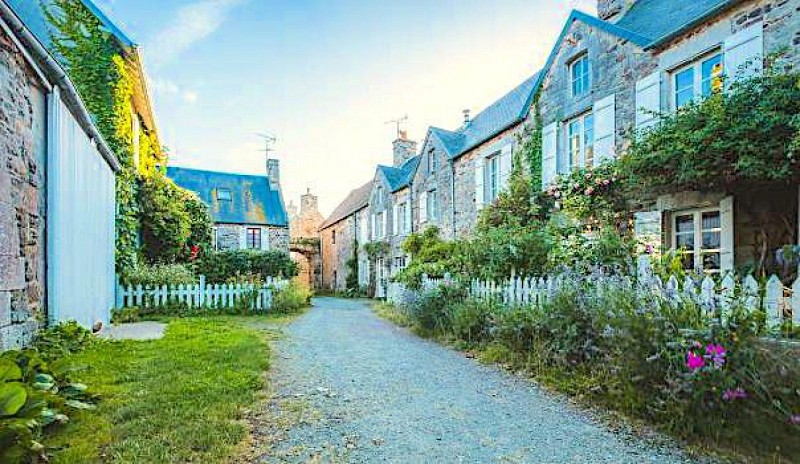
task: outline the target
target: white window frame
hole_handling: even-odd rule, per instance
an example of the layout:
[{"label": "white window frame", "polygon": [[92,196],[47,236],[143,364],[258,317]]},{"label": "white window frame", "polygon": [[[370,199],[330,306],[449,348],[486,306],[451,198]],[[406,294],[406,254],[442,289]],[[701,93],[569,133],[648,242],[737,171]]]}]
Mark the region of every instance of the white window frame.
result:
[{"label": "white window frame", "polygon": [[438,220],[439,213],[438,210],[439,205],[438,198],[438,193],[436,189],[431,189],[433,190],[428,191],[426,196],[427,206],[427,218],[426,218],[428,222],[434,222]]},{"label": "white window frame", "polygon": [[386,231],[384,230],[384,226],[385,222],[384,217],[385,211],[381,211],[376,214],[376,218],[375,225],[376,229],[375,239],[381,239],[385,237]]},{"label": "white window frame", "polygon": [[[245,245],[248,250],[261,250],[263,246],[263,230],[259,227],[246,227],[246,241]],[[258,231],[257,237],[259,242],[257,243],[258,247],[252,246],[251,248],[250,238],[251,240],[251,232]],[[255,246],[255,239],[253,244]],[[256,238],[256,235],[252,236]]]},{"label": "white window frame", "polygon": [[376,190],[376,199],[378,203],[380,203],[384,202],[384,190],[383,186],[378,186]]},{"label": "white window frame", "polygon": [[407,200],[399,203],[396,207],[396,212],[395,216],[397,219],[398,224],[394,227],[398,235],[407,233],[406,214]]},{"label": "white window frame", "polygon": [[[570,87],[570,92],[573,98],[581,97],[589,94],[591,87],[591,62],[590,64],[588,53],[585,53],[573,60],[569,65]],[[582,64],[585,63],[585,67],[580,74],[576,76],[575,73],[578,65]],[[576,84],[580,83],[580,88],[576,88]]]},{"label": "white window frame", "polygon": [[[568,173],[575,169],[583,167],[591,167],[594,161],[595,123],[594,112],[590,111],[568,120],[564,124],[566,141],[562,155],[562,159],[566,164],[563,170],[558,173],[562,174]],[[578,142],[577,153],[573,153],[573,137],[572,128],[577,123],[579,131],[577,132]],[[587,134],[591,134],[591,140],[587,139]],[[590,131],[587,131],[587,121],[589,126]],[[592,156],[587,156],[590,152]]]},{"label": "white window frame", "polygon": [[[677,81],[679,75],[689,70],[693,70],[692,89],[693,101],[698,101],[709,96],[703,94],[703,84],[707,81],[711,81],[716,77],[712,75],[705,80],[703,76],[703,65],[716,57],[722,66],[719,78],[724,74],[724,53],[720,48],[716,48],[674,69],[670,73],[670,99],[673,110],[679,109],[678,102],[678,95],[679,91]],[[690,87],[686,87],[680,90],[686,90]]]},{"label": "white window frame", "polygon": [[[219,201],[232,201],[232,193],[230,189],[226,188],[217,188],[216,193],[216,199]],[[222,198],[222,194],[224,191],[227,195],[226,194],[227,198]]]},{"label": "white window frame", "polygon": [[[676,211],[671,214],[671,245],[674,250],[678,250],[678,231],[677,226],[678,218],[684,216],[693,216],[694,249],[685,253],[693,254],[693,270],[700,271],[709,274],[720,274],[723,268],[722,257],[723,251],[722,244],[725,233],[721,207],[709,207],[707,208],[701,208]],[[719,234],[719,248],[713,249],[703,249],[702,239],[705,232],[715,232]],[[711,229],[703,229],[702,218],[704,213],[718,213],[720,220],[720,227]],[[720,269],[707,269],[703,268],[702,254],[719,254]]]},{"label": "white window frame", "polygon": [[498,151],[485,158],[485,168],[484,173],[485,177],[484,186],[484,203],[492,203],[498,197],[500,192],[501,164],[501,151]]},{"label": "white window frame", "polygon": [[436,159],[436,155],[435,151],[432,147],[427,154],[427,160],[428,174],[431,175],[435,174],[435,173],[438,168],[438,160]]}]

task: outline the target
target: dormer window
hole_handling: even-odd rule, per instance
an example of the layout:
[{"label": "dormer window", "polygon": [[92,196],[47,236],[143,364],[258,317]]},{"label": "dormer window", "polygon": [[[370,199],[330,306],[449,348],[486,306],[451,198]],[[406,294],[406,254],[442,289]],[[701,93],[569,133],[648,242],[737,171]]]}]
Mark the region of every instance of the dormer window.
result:
[{"label": "dormer window", "polygon": [[590,65],[588,55],[584,55],[570,63],[571,88],[573,97],[579,97],[588,94],[591,85],[590,72]]},{"label": "dormer window", "polygon": [[216,196],[217,200],[220,201],[231,201],[232,199],[231,192],[229,189],[223,188],[219,188],[221,189],[217,189]]},{"label": "dormer window", "polygon": [[384,188],[381,186],[379,186],[376,191],[376,198],[378,203],[380,203],[384,202],[385,198],[384,197]]},{"label": "dormer window", "polygon": [[438,167],[434,149],[430,149],[427,154],[428,174],[432,174],[431,175],[435,173]]}]

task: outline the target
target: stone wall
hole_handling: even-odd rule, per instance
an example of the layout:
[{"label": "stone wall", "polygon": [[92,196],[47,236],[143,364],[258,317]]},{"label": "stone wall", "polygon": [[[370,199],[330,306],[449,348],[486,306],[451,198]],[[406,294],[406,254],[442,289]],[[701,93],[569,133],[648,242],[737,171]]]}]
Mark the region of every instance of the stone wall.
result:
[{"label": "stone wall", "polygon": [[217,250],[237,250],[246,248],[246,229],[251,228],[259,227],[261,230],[262,250],[276,250],[289,253],[289,231],[288,227],[257,226],[234,224],[216,224],[214,234],[215,246]]},{"label": "stone wall", "polygon": [[329,290],[344,291],[346,287],[346,281],[350,270],[346,263],[353,255],[353,245],[356,238],[354,233],[355,227],[355,219],[352,215],[320,231],[320,240],[322,260],[322,287]]},{"label": "stone wall", "polygon": [[45,156],[44,135],[46,116],[43,90],[36,81],[34,73],[9,37],[0,30],[0,350],[22,347],[31,340],[38,325],[36,321],[45,319],[45,267],[44,168]]},{"label": "stone wall", "polygon": [[[439,228],[441,236],[445,239],[453,239],[455,235],[453,224],[453,197],[452,193],[453,185],[452,165],[447,154],[441,145],[431,136],[423,148],[420,163],[413,181],[413,196],[412,219],[415,232],[420,232],[431,226],[435,226]],[[421,209],[419,203],[423,192],[429,192],[435,189],[437,191],[439,207],[437,220],[428,221],[420,216]],[[437,163],[434,172],[430,172],[428,154],[432,150]]]}]

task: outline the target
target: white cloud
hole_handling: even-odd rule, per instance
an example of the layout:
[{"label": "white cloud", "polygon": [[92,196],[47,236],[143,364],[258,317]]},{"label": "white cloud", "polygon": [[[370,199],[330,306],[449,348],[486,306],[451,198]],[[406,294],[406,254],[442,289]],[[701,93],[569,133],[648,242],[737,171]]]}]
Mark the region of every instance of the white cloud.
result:
[{"label": "white cloud", "polygon": [[176,59],[185,51],[197,43],[215,32],[226,20],[229,12],[233,8],[246,0],[201,0],[194,3],[181,7],[173,21],[157,34],[148,47],[151,63],[157,68],[168,64]]},{"label": "white cloud", "polygon": [[197,102],[199,96],[197,92],[189,90],[190,91],[185,91],[182,96],[184,102],[192,104]]}]

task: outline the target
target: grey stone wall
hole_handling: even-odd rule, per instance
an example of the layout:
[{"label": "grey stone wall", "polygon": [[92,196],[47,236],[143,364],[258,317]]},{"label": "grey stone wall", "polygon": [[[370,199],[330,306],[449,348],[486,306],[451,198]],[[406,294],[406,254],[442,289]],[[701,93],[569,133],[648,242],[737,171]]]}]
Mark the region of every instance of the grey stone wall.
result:
[{"label": "grey stone wall", "polygon": [[262,249],[283,251],[289,254],[289,248],[290,236],[288,227],[275,227],[253,226],[234,224],[215,224],[215,238],[217,250],[236,250],[243,249],[244,245],[242,239],[246,233],[246,229],[252,227],[260,227],[262,232]]},{"label": "grey stone wall", "polygon": [[[420,232],[431,226],[435,226],[439,228],[441,236],[445,239],[453,239],[455,235],[453,224],[454,205],[452,192],[453,184],[453,178],[452,165],[446,152],[433,137],[429,137],[421,153],[421,160],[413,181],[413,195],[412,220],[415,232]],[[438,218],[430,223],[420,216],[420,202],[422,192],[428,192],[434,189],[438,192],[439,211]],[[436,169],[432,172],[430,171],[428,153],[432,149],[436,159]]]},{"label": "grey stone wall", "polygon": [[355,237],[355,217],[351,215],[321,231],[320,238],[322,261],[322,288],[339,291],[345,291],[347,277],[350,271],[347,262],[352,256]]},{"label": "grey stone wall", "polygon": [[37,320],[46,319],[45,309],[44,232],[44,152],[41,140],[46,118],[42,90],[20,52],[6,34],[0,30],[0,350],[18,348],[30,342],[38,325]]}]

